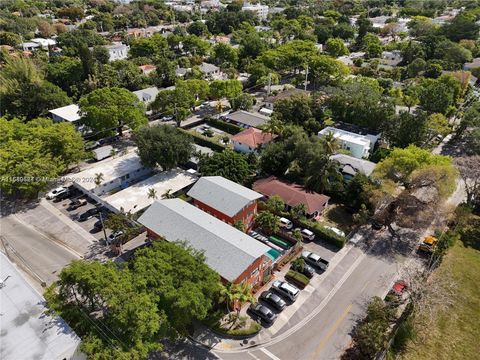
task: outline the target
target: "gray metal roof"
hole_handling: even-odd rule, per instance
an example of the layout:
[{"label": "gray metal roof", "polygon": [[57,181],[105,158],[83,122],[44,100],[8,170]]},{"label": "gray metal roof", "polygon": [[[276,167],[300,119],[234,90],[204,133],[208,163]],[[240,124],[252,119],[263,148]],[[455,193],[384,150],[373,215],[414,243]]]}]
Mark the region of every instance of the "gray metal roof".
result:
[{"label": "gray metal roof", "polygon": [[372,173],[376,165],[375,163],[365,160],[356,158],[348,155],[342,154],[335,154],[330,157],[330,159],[339,162],[343,167],[342,172],[354,175],[357,173],[361,173],[368,176]]},{"label": "gray metal roof", "polygon": [[169,199],[154,202],[138,220],[141,224],[168,241],[185,241],[195,249],[204,251],[207,265],[220,274],[221,277],[229,281],[234,281],[258,258],[269,251],[269,247],[231,226],[180,199]]},{"label": "gray metal roof", "polygon": [[188,193],[189,196],[231,217],[232,217],[253,201],[263,197],[263,195],[236,183],[221,176],[207,176],[199,179]]},{"label": "gray metal roof", "polygon": [[243,110],[239,110],[232,113],[226,115],[225,118],[229,119],[242,124],[255,127],[263,125],[269,121],[269,118],[265,116],[258,114],[251,113]]}]

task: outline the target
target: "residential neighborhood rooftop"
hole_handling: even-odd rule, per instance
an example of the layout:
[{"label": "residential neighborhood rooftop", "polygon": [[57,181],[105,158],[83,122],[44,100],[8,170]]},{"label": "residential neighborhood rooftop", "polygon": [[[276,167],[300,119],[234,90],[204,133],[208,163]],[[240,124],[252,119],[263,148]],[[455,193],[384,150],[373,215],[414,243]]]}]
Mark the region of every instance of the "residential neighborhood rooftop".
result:
[{"label": "residential neighborhood rooftop", "polygon": [[189,186],[194,183],[198,178],[180,169],[174,169],[169,171],[161,172],[111,195],[104,198],[104,201],[118,211],[135,213],[149,206],[154,202],[154,198],[149,197],[149,193],[150,189],[154,189],[156,193],[156,197],[160,199],[168,192],[172,194]]},{"label": "residential neighborhood rooftop", "polygon": [[64,359],[79,359],[84,358],[78,350],[80,339],[62,318],[45,315],[46,308],[44,299],[26,280],[23,276],[4,254],[0,252],[0,275],[1,309],[0,320],[1,328],[0,359],[36,359],[41,360]]},{"label": "residential neighborhood rooftop", "polygon": [[270,197],[276,195],[280,196],[284,202],[286,204],[292,207],[304,203],[309,213],[316,211],[327,203],[330,198],[328,196],[314,192],[309,191],[297,184],[284,182],[273,176],[256,181],[253,186],[253,189],[261,193],[265,196]]},{"label": "residential neighborhood rooftop", "polygon": [[189,196],[231,217],[232,217],[253,201],[262,197],[263,195],[223,177],[219,176],[204,176],[198,180],[188,193]]},{"label": "residential neighborhood rooftop", "polygon": [[361,173],[368,176],[372,173],[375,168],[376,164],[370,161],[362,159],[357,158],[349,155],[343,154],[335,154],[330,157],[330,159],[336,161],[342,165],[342,173],[353,175],[357,173]]},{"label": "residential neighborhood rooftop", "polygon": [[245,130],[233,136],[231,139],[232,142],[236,142],[247,145],[254,149],[261,145],[265,144],[269,142],[274,139],[275,135],[271,133],[265,132],[256,128],[252,127]]},{"label": "residential neighborhood rooftop", "polygon": [[225,118],[232,121],[252,127],[257,127],[263,125],[268,122],[269,118],[260,114],[256,114],[243,110],[239,110],[232,113],[226,115]]},{"label": "residential neighborhood rooftop", "polygon": [[333,133],[334,137],[340,139],[344,141],[348,141],[349,143],[353,143],[365,146],[369,146],[370,145],[370,141],[366,136],[347,131],[328,126],[320,131],[319,131],[318,135],[323,136],[329,133]]},{"label": "residential neighborhood rooftop", "polygon": [[77,121],[81,118],[79,112],[80,111],[79,106],[75,104],[70,104],[72,105],[69,105],[51,110],[48,112],[56,116],[65,120],[66,121],[73,122]]},{"label": "residential neighborhood rooftop", "polygon": [[150,207],[138,220],[143,225],[158,235],[169,241],[186,241],[189,245],[198,250],[204,251],[207,265],[219,273],[221,277],[228,281],[234,281],[257,259],[269,251],[269,247],[233,227],[180,199],[167,199],[154,202]]},{"label": "residential neighborhood rooftop", "polygon": [[84,189],[89,190],[96,188],[97,186],[94,181],[97,174],[102,174],[103,176],[102,183],[107,183],[113,180],[121,177],[143,168],[140,158],[135,151],[132,151],[127,154],[109,158],[96,163],[91,167],[75,174],[74,178]]}]

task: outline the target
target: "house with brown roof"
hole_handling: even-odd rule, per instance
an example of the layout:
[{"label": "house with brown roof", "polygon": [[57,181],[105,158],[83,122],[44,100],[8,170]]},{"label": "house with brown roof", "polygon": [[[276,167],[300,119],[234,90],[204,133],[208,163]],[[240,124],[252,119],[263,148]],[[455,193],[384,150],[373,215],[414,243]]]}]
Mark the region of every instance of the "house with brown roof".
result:
[{"label": "house with brown roof", "polygon": [[252,127],[232,136],[231,140],[234,146],[234,150],[240,152],[245,153],[249,153],[256,152],[260,148],[274,139],[275,135],[271,133],[265,132],[256,128]]},{"label": "house with brown roof", "polygon": [[140,65],[139,68],[141,72],[145,75],[147,75],[151,73],[152,72],[158,68],[154,65],[148,64],[144,64],[146,65]]},{"label": "house with brown roof", "polygon": [[328,196],[307,190],[302,186],[297,184],[284,182],[272,176],[268,178],[258,180],[253,185],[254,190],[262,194],[266,198],[276,195],[282,199],[286,206],[286,211],[300,204],[304,204],[306,208],[306,217],[313,219],[318,218],[323,212],[328,205],[329,198]]}]

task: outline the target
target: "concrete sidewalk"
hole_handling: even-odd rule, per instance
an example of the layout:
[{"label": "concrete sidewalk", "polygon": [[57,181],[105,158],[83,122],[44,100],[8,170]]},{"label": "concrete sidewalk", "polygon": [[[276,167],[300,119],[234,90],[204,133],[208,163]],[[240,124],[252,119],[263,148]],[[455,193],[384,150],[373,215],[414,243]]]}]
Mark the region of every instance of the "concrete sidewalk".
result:
[{"label": "concrete sidewalk", "polygon": [[50,238],[51,240],[63,245],[81,256],[89,252],[91,245],[97,242],[94,236],[73,221],[43,198],[36,208],[15,214],[16,218],[32,228]]}]

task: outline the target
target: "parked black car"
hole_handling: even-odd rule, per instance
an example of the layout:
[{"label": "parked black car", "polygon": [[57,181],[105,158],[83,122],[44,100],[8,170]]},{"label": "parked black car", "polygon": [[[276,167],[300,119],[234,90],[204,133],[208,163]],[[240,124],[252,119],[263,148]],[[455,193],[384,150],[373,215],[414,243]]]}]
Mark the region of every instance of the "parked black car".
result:
[{"label": "parked black car", "polygon": [[78,209],[78,208],[87,204],[87,200],[85,199],[73,199],[69,204],[69,206],[67,210],[70,211]]},{"label": "parked black car", "polygon": [[258,303],[254,304],[252,304],[249,309],[254,315],[258,317],[266,323],[271,324],[275,321],[277,315],[275,314],[267,307]]},{"label": "parked black car", "polygon": [[284,309],[286,307],[286,303],[281,297],[274,293],[269,291],[265,291],[260,295],[260,299],[264,301],[272,306],[276,309],[280,311]]},{"label": "parked black car", "polygon": [[299,272],[311,279],[315,274],[316,273],[315,269],[311,266],[307,264],[304,264],[303,270]]},{"label": "parked black car", "polygon": [[72,195],[72,190],[71,192],[68,188],[67,191],[61,193],[55,197],[53,201],[55,202],[59,202],[68,198]]},{"label": "parked black car", "polygon": [[79,216],[79,221],[85,221],[93,217],[102,211],[106,211],[104,207],[95,207],[86,211]]}]

